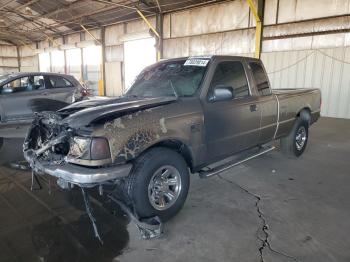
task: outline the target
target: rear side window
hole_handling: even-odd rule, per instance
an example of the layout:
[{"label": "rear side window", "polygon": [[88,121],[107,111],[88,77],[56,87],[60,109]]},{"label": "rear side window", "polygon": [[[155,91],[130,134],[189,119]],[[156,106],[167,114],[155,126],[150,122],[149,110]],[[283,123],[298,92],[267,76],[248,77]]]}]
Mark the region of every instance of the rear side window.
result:
[{"label": "rear side window", "polygon": [[45,83],[44,78],[41,74],[40,76],[33,76],[32,82],[33,80],[33,86],[35,90],[40,90],[45,89]]},{"label": "rear side window", "polygon": [[29,77],[23,77],[14,80],[4,85],[1,89],[1,94],[5,94],[21,92],[30,91],[32,90],[30,81]]},{"label": "rear side window", "polygon": [[210,86],[210,90],[213,90],[216,86],[220,85],[228,87],[232,87],[234,94],[234,98],[241,98],[249,96],[249,87],[244,68],[241,62],[237,61],[226,61],[218,64],[218,66],[216,67],[214,75]]},{"label": "rear side window", "polygon": [[269,95],[272,93],[271,92],[267,76],[261,64],[254,62],[249,63],[249,64],[253,74],[253,77],[255,81],[259,94],[263,96],[265,95]]},{"label": "rear side window", "polygon": [[60,88],[73,87],[72,83],[68,81],[68,80],[61,76],[49,76],[49,80],[51,84],[52,88]]}]

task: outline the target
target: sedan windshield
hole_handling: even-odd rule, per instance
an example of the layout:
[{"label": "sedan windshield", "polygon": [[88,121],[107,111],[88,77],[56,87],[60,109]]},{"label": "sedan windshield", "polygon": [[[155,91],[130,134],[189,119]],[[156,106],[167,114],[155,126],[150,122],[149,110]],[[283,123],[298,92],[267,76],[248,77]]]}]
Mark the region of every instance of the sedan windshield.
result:
[{"label": "sedan windshield", "polygon": [[193,96],[198,89],[201,83],[206,70],[208,61],[203,65],[195,65],[192,63],[186,63],[186,60],[179,60],[175,61],[166,62],[147,68],[143,71],[142,71],[126,94],[126,96],[147,97],[154,97],[171,96],[182,97]]}]

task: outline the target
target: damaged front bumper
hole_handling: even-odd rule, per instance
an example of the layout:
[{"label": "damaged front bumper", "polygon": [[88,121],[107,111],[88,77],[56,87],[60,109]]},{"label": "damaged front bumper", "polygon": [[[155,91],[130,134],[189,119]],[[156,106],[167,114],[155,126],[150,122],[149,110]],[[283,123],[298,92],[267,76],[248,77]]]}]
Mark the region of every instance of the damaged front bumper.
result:
[{"label": "damaged front bumper", "polygon": [[72,139],[76,134],[75,130],[61,124],[61,117],[53,113],[42,113],[37,114],[28,133],[23,146],[24,156],[30,165],[34,173],[41,174],[46,174],[58,178],[58,185],[65,185],[63,188],[69,188],[69,184],[74,184],[83,187],[91,187],[110,182],[128,176],[132,168],[132,164],[126,163],[111,165],[86,166],[73,163],[70,163],[68,154]]},{"label": "damaged front bumper", "polygon": [[34,160],[35,156],[29,151],[25,153],[25,159],[30,163],[34,165],[32,167],[36,173],[42,173],[50,175],[62,180],[65,182],[78,185],[82,187],[89,187],[101,184],[128,176],[132,168],[131,164],[116,165],[116,166],[97,168],[89,168],[68,163],[53,164],[51,163],[43,163],[39,160]]}]

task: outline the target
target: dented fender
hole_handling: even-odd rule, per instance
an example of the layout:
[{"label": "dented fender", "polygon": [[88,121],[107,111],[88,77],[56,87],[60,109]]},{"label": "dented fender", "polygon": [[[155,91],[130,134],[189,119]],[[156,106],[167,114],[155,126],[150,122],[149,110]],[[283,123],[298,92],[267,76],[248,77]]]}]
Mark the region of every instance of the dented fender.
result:
[{"label": "dented fender", "polygon": [[[139,111],[116,118],[101,125],[95,127],[92,136],[100,137],[102,136],[108,138],[113,163],[121,163],[131,160],[135,158],[144,151],[153,146],[166,141],[176,141],[186,145],[192,156],[196,155],[193,151],[205,144],[202,137],[203,117],[199,102],[189,101],[182,101],[175,103]],[[188,107],[194,107],[189,109]]]}]

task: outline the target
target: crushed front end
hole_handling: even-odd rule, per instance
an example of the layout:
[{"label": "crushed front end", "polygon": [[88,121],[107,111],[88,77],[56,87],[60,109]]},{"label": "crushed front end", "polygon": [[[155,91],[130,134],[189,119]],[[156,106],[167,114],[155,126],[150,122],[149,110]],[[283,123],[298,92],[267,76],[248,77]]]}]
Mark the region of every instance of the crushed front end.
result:
[{"label": "crushed front end", "polygon": [[35,118],[26,136],[23,147],[25,159],[28,161],[32,169],[32,176],[47,174],[57,178],[57,184],[64,189],[70,189],[75,185],[81,188],[87,214],[91,220],[96,238],[102,243],[102,239],[97,229],[96,220],[93,215],[88,193],[85,188],[97,187],[101,195],[104,194],[104,187],[113,188],[112,190],[106,190],[107,198],[120,206],[136,225],[144,239],[159,237],[162,232],[162,225],[158,217],[152,218],[148,218],[149,223],[140,220],[134,212],[132,206],[124,203],[128,202],[125,198],[117,199],[118,193],[118,183],[124,178],[128,176],[132,168],[132,163],[123,163],[113,164],[111,157],[109,142],[105,137],[92,137],[92,131],[87,127],[76,129],[72,128],[63,121],[64,114],[49,112],[37,113]]},{"label": "crushed front end", "polygon": [[103,184],[127,176],[130,172],[132,165],[127,163],[114,165],[112,163],[109,144],[107,139],[103,137],[92,137],[90,128],[83,128],[78,130],[70,127],[62,121],[64,116],[58,113],[46,112],[36,115],[31,127],[28,132],[23,145],[25,159],[28,161],[33,171],[39,174],[47,174],[58,178],[58,183],[61,187],[66,188],[72,183],[81,187],[91,187]]}]

